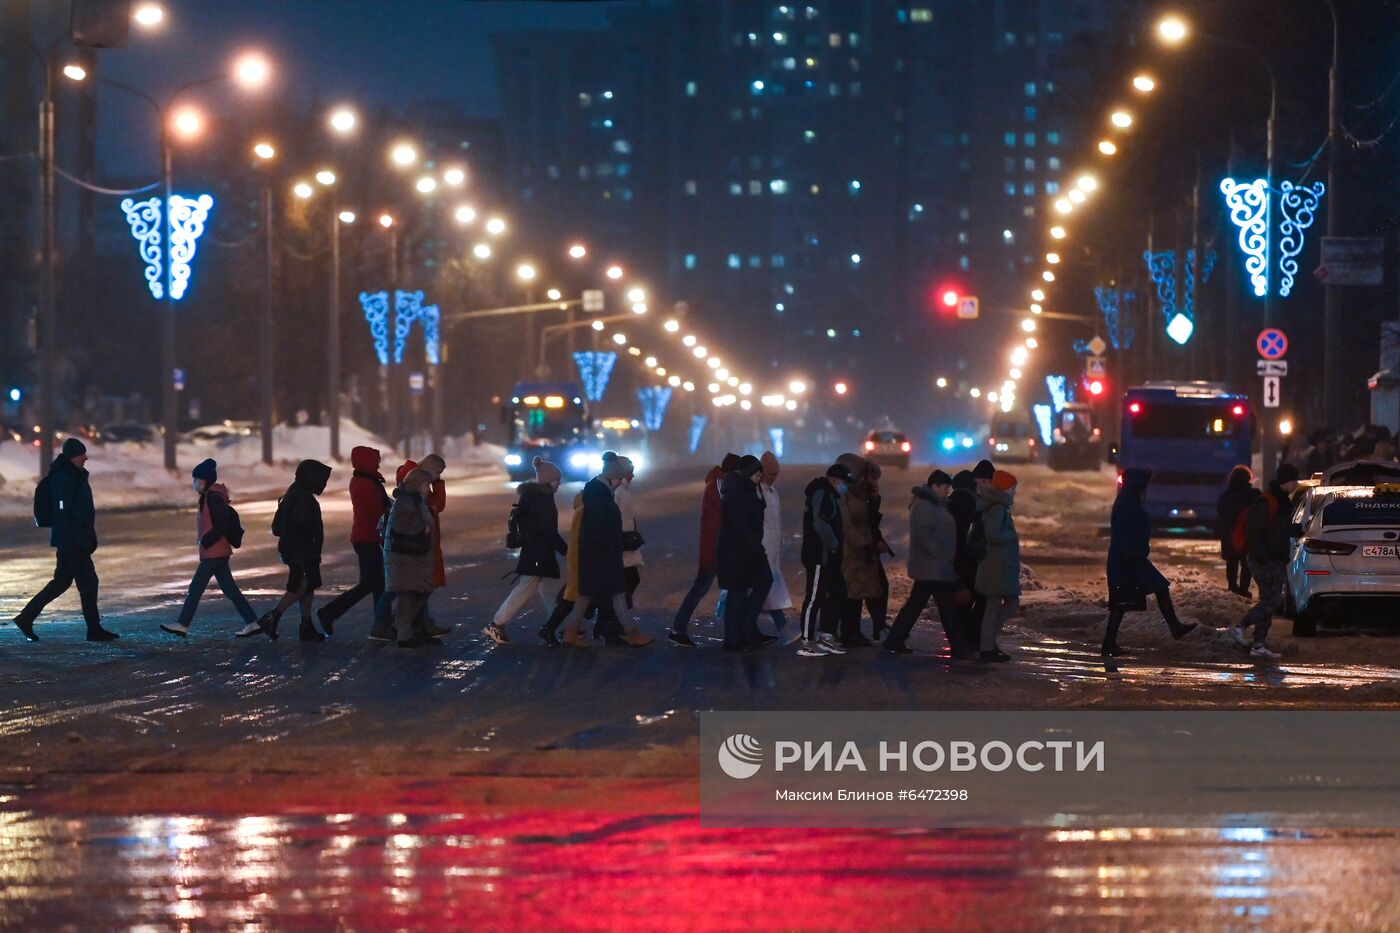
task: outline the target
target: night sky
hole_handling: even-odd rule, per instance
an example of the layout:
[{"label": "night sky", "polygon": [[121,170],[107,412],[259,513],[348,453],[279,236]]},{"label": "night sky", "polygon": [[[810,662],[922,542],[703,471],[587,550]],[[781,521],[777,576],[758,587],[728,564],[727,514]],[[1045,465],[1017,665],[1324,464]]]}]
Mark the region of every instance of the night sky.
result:
[{"label": "night sky", "polygon": [[[104,75],[162,96],[176,85],[206,76],[241,47],[259,47],[278,63],[277,94],[296,94],[299,99],[346,100],[395,106],[426,98],[460,100],[468,115],[493,115],[498,107],[490,41],[491,33],[529,28],[594,29],[606,26],[606,11],[630,3],[440,0],[164,0],[169,15],[162,29],[150,35],[133,28],[129,48],[101,52]],[[112,93],[102,111],[102,139],[120,141],[101,152],[108,172],[136,170],[151,157],[142,150],[145,133],[130,145],[123,141],[122,122],[141,118],[141,111]],[[200,103],[211,110],[235,106],[231,90],[200,91]]]}]

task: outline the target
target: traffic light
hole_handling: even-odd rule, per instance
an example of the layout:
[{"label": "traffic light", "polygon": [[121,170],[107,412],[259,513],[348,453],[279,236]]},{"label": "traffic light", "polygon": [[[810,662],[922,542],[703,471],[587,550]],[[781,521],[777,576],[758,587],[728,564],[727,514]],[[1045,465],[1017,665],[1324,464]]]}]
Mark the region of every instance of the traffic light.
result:
[{"label": "traffic light", "polygon": [[1089,395],[1095,398],[1102,397],[1106,390],[1106,382],[1101,378],[1093,378],[1085,377],[1084,386]]}]

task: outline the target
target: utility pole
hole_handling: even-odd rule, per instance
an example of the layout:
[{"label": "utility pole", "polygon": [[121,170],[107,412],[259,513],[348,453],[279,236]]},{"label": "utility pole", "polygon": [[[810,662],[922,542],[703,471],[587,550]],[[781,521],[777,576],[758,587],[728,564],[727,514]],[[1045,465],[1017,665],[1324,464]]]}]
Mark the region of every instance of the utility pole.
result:
[{"label": "utility pole", "polygon": [[326,409],[329,428],[330,457],[334,462],[340,458],[341,319],[340,306],[341,274],[339,198],[333,194],[330,212],[331,240],[331,265],[329,287],[327,342],[328,359],[327,372],[327,392]]},{"label": "utility pole", "polygon": [[164,430],[164,465],[167,470],[174,472],[177,468],[178,419],[178,397],[176,387],[176,312],[173,291],[172,256],[173,213],[172,206],[173,182],[172,149],[169,137],[169,116],[168,107],[161,110],[160,144],[162,163],[162,263],[163,287],[161,353],[162,407]]},{"label": "utility pole", "polygon": [[53,457],[56,411],[56,361],[57,349],[56,304],[55,163],[54,46],[43,60],[43,94],[39,115],[40,185],[42,235],[42,268],[40,282],[40,315],[41,337],[40,359],[41,377],[41,433],[39,453],[39,476],[46,475]]},{"label": "utility pole", "polygon": [[[1339,421],[1344,415],[1341,307],[1338,287],[1330,282],[1324,282],[1324,386],[1323,395],[1325,418],[1331,428],[1341,430],[1347,427]],[[1332,60],[1329,73],[1328,120],[1328,168],[1327,187],[1328,205],[1326,236],[1332,238],[1340,235],[1340,199],[1337,184],[1341,154],[1338,106],[1339,23],[1334,2],[1327,0],[1333,23],[1333,39]]]},{"label": "utility pole", "polygon": [[263,463],[270,465],[273,461],[274,404],[274,386],[275,370],[273,358],[272,269],[274,258],[273,195],[271,178],[265,178],[261,200],[264,247],[261,313],[259,321],[260,416],[261,451]]}]

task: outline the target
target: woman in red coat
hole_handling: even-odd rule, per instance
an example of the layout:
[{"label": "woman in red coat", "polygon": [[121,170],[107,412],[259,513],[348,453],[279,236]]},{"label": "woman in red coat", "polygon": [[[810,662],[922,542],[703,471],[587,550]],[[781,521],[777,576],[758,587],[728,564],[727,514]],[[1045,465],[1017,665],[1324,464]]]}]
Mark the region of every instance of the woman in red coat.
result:
[{"label": "woman in red coat", "polygon": [[688,634],[688,625],[696,609],[717,578],[717,545],[722,519],[722,503],[719,487],[720,480],[729,472],[737,468],[741,457],[729,452],[719,466],[712,467],[706,476],[702,500],[698,575],[676,614],[668,640],[675,644],[686,647],[694,647],[694,643]]},{"label": "woman in red coat", "polygon": [[385,489],[385,478],[380,474],[381,454],[379,450],[365,446],[356,446],[351,451],[352,476],[349,485],[353,516],[350,540],[357,559],[359,575],[357,584],[318,610],[317,617],[324,631],[330,636],[337,620],[365,597],[372,595],[376,603],[382,596],[385,588],[385,575],[381,540],[379,536],[379,524],[393,503]]}]

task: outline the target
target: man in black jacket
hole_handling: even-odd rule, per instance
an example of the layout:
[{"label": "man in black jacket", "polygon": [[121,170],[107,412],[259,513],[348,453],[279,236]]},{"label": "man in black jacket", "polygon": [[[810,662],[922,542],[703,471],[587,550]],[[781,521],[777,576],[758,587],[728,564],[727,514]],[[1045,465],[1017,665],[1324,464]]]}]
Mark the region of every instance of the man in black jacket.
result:
[{"label": "man in black jacket", "polygon": [[801,556],[806,578],[806,589],[802,611],[802,643],[797,652],[800,656],[811,657],[845,653],[845,649],[833,635],[820,630],[819,623],[825,620],[835,621],[845,608],[846,592],[842,567],[842,523],[840,502],[853,478],[849,467],[833,463],[822,477],[813,480],[804,491],[803,542]]},{"label": "man in black jacket", "polygon": [[[1236,626],[1230,626],[1229,633],[1240,645],[1250,648],[1251,656],[1270,659],[1282,656],[1268,648],[1266,641],[1273,616],[1284,603],[1287,584],[1287,565],[1290,555],[1289,524],[1291,520],[1291,498],[1299,485],[1300,473],[1292,464],[1285,463],[1279,466],[1267,491],[1260,495],[1250,507],[1247,520],[1248,563],[1259,589],[1259,600]],[[1253,629],[1252,642],[1243,631],[1249,628]]]},{"label": "man in black jacket", "polygon": [[29,641],[38,641],[32,624],[42,610],[76,583],[79,593],[89,641],[112,641],[120,636],[101,627],[97,601],[99,581],[92,558],[98,545],[95,529],[95,508],[85,464],[87,460],[86,446],[78,439],[70,437],[64,442],[60,455],[52,462],[48,481],[52,514],[51,545],[57,554],[53,578],[21,611],[13,621]]},{"label": "man in black jacket", "polygon": [[968,636],[975,645],[980,637],[981,622],[986,608],[986,597],[976,591],[977,562],[968,551],[967,542],[969,530],[978,517],[977,492],[979,481],[973,471],[962,470],[953,477],[952,491],[947,500],[947,508],[954,518],[956,538],[954,566],[958,580],[972,593],[972,601],[966,608],[964,618]]},{"label": "man in black jacket", "polygon": [[305,642],[324,642],[326,636],[316,628],[311,612],[315,591],[322,583],[320,569],[324,539],[324,527],[317,497],[325,491],[332,468],[316,460],[303,460],[296,468],[294,481],[280,499],[273,523],[273,534],[278,537],[278,553],[288,570],[286,591],[276,607],[258,620],[259,627],[272,639],[276,639],[278,624],[283,613],[294,604],[300,604],[299,640]]},{"label": "man in black jacket", "polygon": [[516,515],[517,526],[523,538],[515,570],[516,583],[484,630],[485,635],[496,644],[508,644],[505,626],[522,612],[531,599],[539,596],[548,615],[553,612],[555,605],[552,589],[546,583],[560,578],[559,556],[567,555],[567,544],[558,530],[558,512],[555,497],[562,479],[561,470],[554,464],[537,456],[533,460],[536,477],[535,481],[520,484]]},{"label": "man in black jacket", "polygon": [[758,488],[761,477],[761,463],[757,457],[747,455],[742,457],[736,469],[725,476],[721,483],[722,519],[717,546],[717,564],[720,587],[727,592],[724,620],[724,650],[737,651],[761,647],[778,640],[774,637],[762,635],[757,626],[757,618],[774,580],[763,544],[763,525],[765,505]]}]

